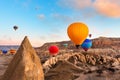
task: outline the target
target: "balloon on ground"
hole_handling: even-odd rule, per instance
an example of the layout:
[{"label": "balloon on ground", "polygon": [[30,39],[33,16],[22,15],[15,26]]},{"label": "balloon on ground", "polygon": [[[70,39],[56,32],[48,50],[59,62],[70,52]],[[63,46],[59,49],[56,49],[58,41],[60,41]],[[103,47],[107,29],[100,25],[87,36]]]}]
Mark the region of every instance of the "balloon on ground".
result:
[{"label": "balloon on ground", "polygon": [[4,54],[7,54],[8,51],[6,50],[2,50],[3,55]]},{"label": "balloon on ground", "polygon": [[76,45],[77,49],[79,46],[79,44],[80,46],[87,37],[89,32],[89,30],[86,24],[80,22],[76,22],[74,23],[73,23],[68,26],[67,33],[72,42]]},{"label": "balloon on ground", "polygon": [[16,50],[15,49],[11,49],[9,50],[10,54],[15,54],[16,52]]},{"label": "balloon on ground", "polygon": [[0,54],[2,54],[2,50],[0,50]]},{"label": "balloon on ground", "polygon": [[81,46],[86,52],[90,47],[91,49],[92,44],[92,41],[90,39],[86,39],[82,44]]}]

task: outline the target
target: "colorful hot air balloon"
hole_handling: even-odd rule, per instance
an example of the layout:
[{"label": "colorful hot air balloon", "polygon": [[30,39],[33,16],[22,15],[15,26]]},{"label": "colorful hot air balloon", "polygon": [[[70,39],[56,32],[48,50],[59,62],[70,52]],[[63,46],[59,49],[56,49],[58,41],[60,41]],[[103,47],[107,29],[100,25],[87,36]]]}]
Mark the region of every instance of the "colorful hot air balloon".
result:
[{"label": "colorful hot air balloon", "polygon": [[18,29],[18,26],[15,25],[13,28],[15,31]]},{"label": "colorful hot air balloon", "polygon": [[92,34],[89,34],[90,39],[92,36]]},{"label": "colorful hot air balloon", "polygon": [[15,49],[11,49],[9,50],[10,54],[15,54],[16,52],[16,50]]},{"label": "colorful hot air balloon", "polygon": [[0,54],[2,54],[2,50],[0,50]]},{"label": "colorful hot air balloon", "polygon": [[92,46],[92,41],[89,39],[87,39],[82,43],[81,47],[86,51]]},{"label": "colorful hot air balloon", "polygon": [[49,53],[52,55],[57,55],[59,51],[59,50],[58,46],[53,45],[49,47]]},{"label": "colorful hot air balloon", "polygon": [[3,55],[4,54],[7,54],[8,51],[6,50],[2,50]]},{"label": "colorful hot air balloon", "polygon": [[86,27],[88,26],[83,23],[79,22],[75,22],[75,23],[70,24],[67,30],[67,33],[69,37],[72,41],[73,43],[74,41],[74,43],[78,49],[79,45],[81,45],[88,35],[89,31],[88,27]]},{"label": "colorful hot air balloon", "polygon": [[66,43],[62,45],[67,48],[68,46],[68,44]]}]

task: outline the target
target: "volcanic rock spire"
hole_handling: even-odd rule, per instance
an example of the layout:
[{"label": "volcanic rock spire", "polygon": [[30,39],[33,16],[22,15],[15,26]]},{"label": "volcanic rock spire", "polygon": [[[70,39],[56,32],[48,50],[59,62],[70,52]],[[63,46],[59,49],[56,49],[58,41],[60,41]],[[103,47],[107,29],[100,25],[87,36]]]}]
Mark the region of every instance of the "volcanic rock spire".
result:
[{"label": "volcanic rock spire", "polygon": [[19,48],[17,52],[14,56],[14,57],[11,62],[8,66],[8,67],[5,73],[4,74],[3,78],[1,79],[4,80],[44,80],[44,75],[42,67],[40,60],[35,51],[31,45],[27,37],[27,35],[22,42],[20,47]]}]

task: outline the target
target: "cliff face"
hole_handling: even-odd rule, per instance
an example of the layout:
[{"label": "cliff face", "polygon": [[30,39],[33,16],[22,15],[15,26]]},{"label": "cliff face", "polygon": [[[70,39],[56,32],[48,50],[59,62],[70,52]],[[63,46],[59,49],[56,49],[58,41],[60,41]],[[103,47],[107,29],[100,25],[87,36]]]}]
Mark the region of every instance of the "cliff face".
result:
[{"label": "cliff face", "polygon": [[[117,48],[115,49],[120,49],[120,38],[108,38],[104,37],[100,37],[98,38],[92,39],[92,48],[115,48],[113,49]],[[73,42],[69,41],[64,41],[60,42],[56,42],[46,43],[42,46],[35,49],[37,50],[41,50],[40,49],[44,51],[49,49],[47,48],[51,45],[56,45],[61,49],[67,49],[65,48],[70,49],[75,49],[75,46]],[[63,45],[65,44],[69,45],[66,47]]]},{"label": "cliff face", "polygon": [[93,45],[92,48],[111,48],[115,47],[116,48],[120,48],[120,38],[109,38],[101,37],[99,38],[91,40],[93,41]]},{"label": "cliff face", "polygon": [[[104,37],[100,37],[98,38],[92,39],[92,46],[87,52],[87,53],[100,54],[106,55],[113,56],[115,57],[116,55],[120,55],[119,52],[120,54],[120,38],[110,38]],[[69,41],[63,41],[61,42],[57,42],[45,43],[43,46],[36,48],[35,49],[38,55],[41,57],[43,56],[44,58],[44,56],[49,57],[50,55],[48,49],[50,45],[57,45],[58,46],[60,50],[59,49],[59,54],[63,54],[67,52],[85,52],[80,46],[79,49],[76,49],[76,48],[73,42]],[[66,44],[67,44],[67,47],[63,45]]]}]

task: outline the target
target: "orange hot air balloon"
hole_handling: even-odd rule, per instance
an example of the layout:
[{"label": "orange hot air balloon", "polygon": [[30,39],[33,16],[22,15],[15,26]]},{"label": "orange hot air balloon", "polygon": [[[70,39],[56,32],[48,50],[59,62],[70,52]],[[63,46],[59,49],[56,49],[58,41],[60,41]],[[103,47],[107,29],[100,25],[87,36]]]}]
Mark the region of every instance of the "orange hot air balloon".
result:
[{"label": "orange hot air balloon", "polygon": [[9,50],[10,54],[15,54],[16,52],[16,50],[12,49]]},{"label": "orange hot air balloon", "polygon": [[72,42],[74,42],[74,43],[78,49],[79,45],[81,45],[87,37],[89,32],[89,30],[87,26],[88,25],[86,25],[83,23],[79,22],[75,22],[75,23],[70,24],[67,30],[67,33]]}]

